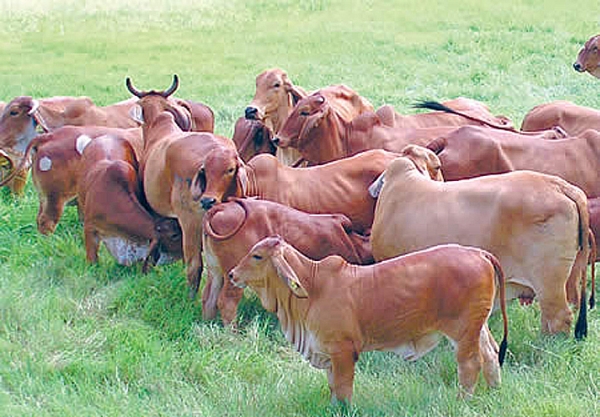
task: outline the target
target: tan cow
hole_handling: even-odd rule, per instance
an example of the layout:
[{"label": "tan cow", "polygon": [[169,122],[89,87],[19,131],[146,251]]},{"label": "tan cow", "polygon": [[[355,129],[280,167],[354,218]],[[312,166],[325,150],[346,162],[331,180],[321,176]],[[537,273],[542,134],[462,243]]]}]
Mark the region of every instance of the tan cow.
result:
[{"label": "tan cow", "polygon": [[587,40],[584,46],[579,52],[573,67],[576,71],[582,73],[587,72],[596,78],[600,78],[600,35],[596,35]]},{"label": "tan cow", "polygon": [[[292,83],[286,72],[278,68],[265,70],[256,77],[256,85],[255,96],[245,111],[245,118],[253,120],[261,120],[274,136],[280,131],[285,121],[298,101],[308,95],[305,91]],[[364,112],[373,112],[373,105],[346,85],[341,84],[323,88],[318,91],[329,99],[332,104],[343,118],[347,121]],[[278,159],[285,165],[295,165],[300,159],[300,153],[294,149],[289,148],[285,149],[281,148],[277,150]]]},{"label": "tan cow", "polygon": [[368,195],[368,187],[397,155],[383,150],[373,150],[323,165],[303,168],[294,168],[283,165],[273,155],[261,154],[244,164],[233,150],[224,151],[216,150],[208,155],[192,183],[192,195],[194,199],[200,199],[201,206],[206,210],[232,196],[238,197],[253,196],[287,205],[306,212],[315,214],[338,213],[346,215],[351,221],[354,230],[364,234],[371,226],[376,201]]},{"label": "tan cow", "polygon": [[535,132],[559,127],[566,132],[568,136],[576,136],[582,134],[589,129],[600,130],[600,111],[589,107],[582,106],[566,101],[555,101],[536,106],[526,114],[523,120],[521,128],[524,131]]},{"label": "tan cow", "polygon": [[77,197],[80,210],[83,214],[85,249],[88,262],[97,263],[99,245],[102,241],[119,264],[128,265],[144,260],[143,272],[147,272],[149,265],[161,260],[161,264],[181,257],[181,233],[174,219],[161,218],[153,214],[140,202],[144,200],[137,171],[138,162],[132,147],[123,137],[103,135],[81,145],[82,154],[80,175],[77,182]]},{"label": "tan cow", "polygon": [[[483,248],[498,257],[506,274],[508,299],[537,295],[541,310],[541,330],[545,333],[569,332],[572,320],[565,291],[567,283],[576,288],[582,275],[585,279],[586,264],[589,257],[589,223],[587,199],[581,190],[560,178],[529,171],[521,171],[451,182],[432,181],[432,172],[439,171],[440,161],[433,152],[419,146],[408,146],[403,152],[404,156],[393,161],[375,185],[381,186],[377,203],[371,238],[374,258],[380,261],[438,244],[455,243]],[[575,330],[576,338],[585,335],[585,288],[584,284],[579,320]]]},{"label": "tan cow", "polygon": [[271,141],[272,135],[272,131],[264,125],[261,121],[257,120],[240,117],[237,121],[234,128],[233,140],[236,146],[239,155],[244,162],[248,162],[253,157],[261,153],[267,153],[275,155],[276,149]]},{"label": "tan cow", "polygon": [[285,148],[291,147],[299,150],[303,158],[313,164],[320,164],[343,158],[368,149],[383,149],[393,152],[399,152],[408,144],[425,144],[434,138],[452,131],[457,127],[468,124],[482,124],[495,127],[509,128],[505,118],[497,118],[490,114],[485,106],[469,99],[460,98],[446,102],[445,107],[455,107],[469,117],[439,111],[406,116],[396,113],[391,106],[383,106],[375,112],[366,112],[350,120],[341,116],[325,95],[318,92],[300,100],[273,141],[278,147]]},{"label": "tan cow", "polygon": [[[316,368],[326,370],[333,402],[351,400],[355,369],[360,353],[373,350],[392,351],[409,360],[416,360],[434,348],[443,334],[456,346],[459,382],[466,395],[472,395],[481,369],[489,386],[500,385],[500,368],[507,348],[507,320],[505,307],[504,278],[497,258],[483,250],[452,245],[441,246],[367,266],[351,265],[339,256],[330,256],[316,263],[279,237],[271,237],[259,241],[229,274],[230,280],[239,287],[249,287],[257,293],[265,309],[276,313],[287,340]],[[504,325],[504,336],[499,349],[486,324],[497,295],[500,300]]]},{"label": "tan cow", "polygon": [[235,144],[230,139],[207,132],[184,132],[175,120],[182,115],[174,109],[168,99],[175,91],[180,83],[176,74],[171,85],[166,91],[141,91],[136,89],[127,77],[126,84],[129,91],[139,99],[134,112],[136,118],[143,123],[144,155],[140,162],[140,173],[146,198],[151,208],[161,216],[177,218],[182,230],[183,250],[187,281],[190,288],[190,297],[194,297],[199,288],[203,266],[202,255],[202,211],[199,204],[191,198],[189,186],[193,177],[198,173],[207,154],[214,149],[235,149]]},{"label": "tan cow", "polygon": [[340,255],[349,262],[358,264],[373,263],[368,239],[350,231],[351,222],[345,216],[337,214],[312,215],[274,202],[254,199],[235,199],[231,201],[217,205],[205,214],[203,226],[205,255],[209,279],[204,288],[203,299],[203,317],[208,320],[215,317],[218,309],[225,324],[230,324],[235,320],[238,304],[242,296],[242,290],[233,287],[229,281],[223,281],[224,276],[260,239],[276,234],[281,235],[313,259],[321,259],[326,256],[334,254]]}]

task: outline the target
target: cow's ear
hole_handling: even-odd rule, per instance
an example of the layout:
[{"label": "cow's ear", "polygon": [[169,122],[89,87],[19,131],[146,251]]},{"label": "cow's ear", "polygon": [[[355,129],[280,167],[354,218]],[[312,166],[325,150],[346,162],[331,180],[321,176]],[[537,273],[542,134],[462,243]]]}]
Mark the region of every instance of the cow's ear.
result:
[{"label": "cow's ear", "polygon": [[236,186],[236,196],[243,197],[247,197],[248,183],[248,177],[245,164],[242,159],[238,155],[238,164],[235,176]]},{"label": "cow's ear", "polygon": [[38,100],[33,99],[31,108],[28,113],[42,130],[43,132],[48,133],[51,129],[47,120],[50,117],[46,113],[44,106],[42,106]]},{"label": "cow's ear", "polygon": [[283,75],[283,85],[286,91],[291,95],[292,99],[292,103],[294,106],[303,98],[307,96],[307,93],[300,87],[294,85],[287,77],[287,75]]},{"label": "cow's ear", "polygon": [[308,298],[308,293],[293,269],[285,259],[282,250],[276,250],[271,258],[274,267],[279,277],[288,287],[295,296],[299,298]]},{"label": "cow's ear", "polygon": [[130,108],[129,113],[130,117],[135,121],[140,124],[144,124],[143,110],[141,106],[139,104],[135,104]]}]

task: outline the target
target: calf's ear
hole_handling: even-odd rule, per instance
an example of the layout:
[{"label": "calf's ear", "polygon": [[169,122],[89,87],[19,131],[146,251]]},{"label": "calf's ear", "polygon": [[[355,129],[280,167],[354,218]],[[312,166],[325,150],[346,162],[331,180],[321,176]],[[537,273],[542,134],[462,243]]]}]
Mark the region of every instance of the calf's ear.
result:
[{"label": "calf's ear", "polygon": [[283,85],[286,90],[292,97],[292,103],[294,106],[303,98],[307,96],[307,93],[300,87],[296,86],[288,79],[286,74],[283,78]]},{"label": "calf's ear", "polygon": [[245,165],[242,160],[238,156],[238,165],[235,176],[236,186],[235,195],[238,197],[247,197],[248,182],[248,178],[246,170]]},{"label": "calf's ear", "polygon": [[273,265],[279,277],[288,287],[295,296],[299,298],[308,298],[308,293],[303,286],[295,272],[285,259],[281,250],[275,252],[272,257]]}]

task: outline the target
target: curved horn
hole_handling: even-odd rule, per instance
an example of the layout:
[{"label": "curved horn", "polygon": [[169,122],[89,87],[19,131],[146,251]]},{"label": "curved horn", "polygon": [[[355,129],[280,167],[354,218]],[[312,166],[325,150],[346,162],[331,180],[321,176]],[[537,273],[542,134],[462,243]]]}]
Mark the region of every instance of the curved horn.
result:
[{"label": "curved horn", "polygon": [[145,93],[136,89],[132,84],[131,80],[128,76],[126,79],[126,86],[129,92],[130,92],[135,96],[139,98],[141,98],[145,96]]},{"label": "curved horn", "polygon": [[177,74],[174,74],[173,77],[173,81],[171,86],[165,91],[160,94],[164,97],[167,98],[175,92],[178,87],[179,83],[179,80]]}]

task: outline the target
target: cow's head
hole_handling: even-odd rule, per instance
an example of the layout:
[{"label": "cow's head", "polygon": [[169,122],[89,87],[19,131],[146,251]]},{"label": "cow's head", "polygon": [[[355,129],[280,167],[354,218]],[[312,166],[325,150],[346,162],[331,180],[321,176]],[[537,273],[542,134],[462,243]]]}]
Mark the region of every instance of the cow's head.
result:
[{"label": "cow's head", "polygon": [[264,125],[260,120],[250,120],[242,117],[237,120],[234,131],[233,140],[236,145],[239,154],[243,161],[247,162],[256,155],[262,153],[267,153],[275,155],[276,148],[271,141],[272,135],[271,130]]},{"label": "cow's head", "polygon": [[408,145],[403,148],[400,155],[406,157],[412,161],[419,172],[425,176],[433,180],[443,182],[444,180],[441,170],[441,162],[438,156],[432,151],[424,147],[416,145]]},{"label": "cow's head", "polygon": [[[28,145],[37,134],[36,127],[38,123],[36,120],[36,115],[40,105],[38,101],[30,97],[22,96],[14,99],[6,105],[0,117],[0,149],[10,152],[17,156],[23,154]],[[13,163],[18,164],[19,160],[13,160]]]},{"label": "cow's head", "polygon": [[130,78],[126,78],[126,87],[130,93],[139,98],[138,103],[132,107],[130,114],[133,119],[144,126],[151,126],[160,114],[165,111],[172,114],[177,125],[184,131],[190,131],[192,127],[191,113],[187,107],[181,105],[178,101],[170,99],[177,89],[179,85],[178,75],[174,75],[172,84],[168,89],[161,91],[153,90],[145,91],[141,91],[134,87]]},{"label": "cow's head", "polygon": [[286,72],[280,69],[277,68],[264,71],[256,77],[256,91],[253,99],[245,110],[245,118],[251,120],[260,120],[270,129],[274,132],[278,131],[286,118],[296,103],[302,98],[306,96],[305,91],[294,85],[289,79]]},{"label": "cow's head", "polygon": [[190,186],[192,198],[196,201],[200,201],[201,205],[204,210],[208,210],[213,206],[226,200],[230,197],[242,197],[246,195],[247,181],[246,170],[243,162],[239,157],[236,151],[232,149],[225,149],[217,148],[208,153],[200,169],[195,175]]},{"label": "cow's head", "polygon": [[182,231],[177,219],[164,217],[160,217],[155,220],[155,230],[158,236],[160,250],[176,258],[182,258]]},{"label": "cow's head", "polygon": [[316,138],[327,136],[318,130],[322,122],[330,116],[332,110],[326,97],[318,92],[301,100],[286,120],[281,130],[273,140],[274,144],[279,147],[284,148],[290,147],[298,149],[306,160],[314,162],[321,162],[321,149],[323,145]]},{"label": "cow's head", "polygon": [[271,236],[263,239],[253,246],[252,248],[229,273],[228,277],[235,286],[242,288],[249,286],[261,297],[261,300],[268,310],[265,301],[269,301],[269,304],[273,303],[272,297],[266,300],[262,297],[266,292],[274,290],[269,286],[278,287],[278,279],[297,297],[302,298],[308,297],[308,293],[294,270],[285,258],[285,254],[290,251],[291,247],[280,236]]},{"label": "cow's head", "polygon": [[600,78],[600,35],[596,35],[588,40],[580,51],[578,55],[577,59],[573,65],[574,69],[579,72],[588,72],[596,78]]}]

